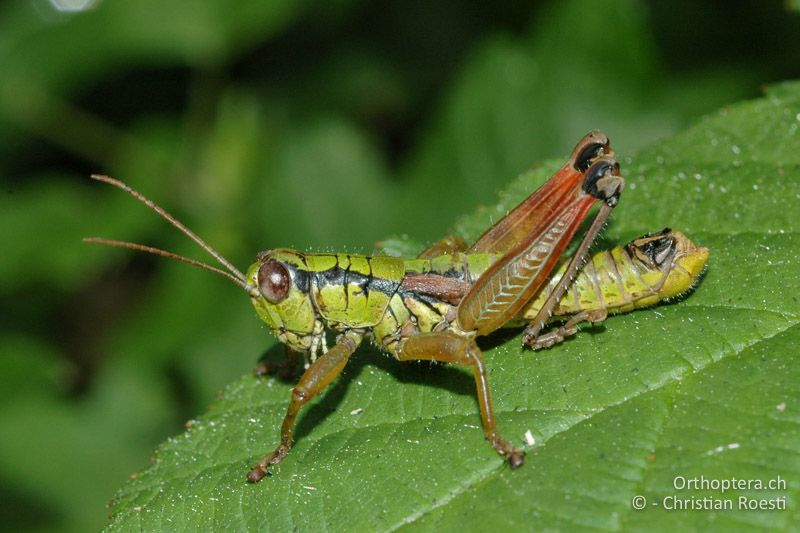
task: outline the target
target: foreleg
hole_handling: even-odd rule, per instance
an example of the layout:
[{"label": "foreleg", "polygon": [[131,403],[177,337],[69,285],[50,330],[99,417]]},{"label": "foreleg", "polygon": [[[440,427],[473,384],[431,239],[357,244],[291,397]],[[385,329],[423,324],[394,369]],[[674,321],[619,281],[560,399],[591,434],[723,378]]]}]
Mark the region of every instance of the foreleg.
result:
[{"label": "foreleg", "polygon": [[268,467],[278,463],[288,454],[293,442],[293,430],[296,418],[301,408],[320,392],[326,388],[341,372],[350,357],[362,340],[362,335],[351,331],[341,336],[336,345],[315,360],[303,374],[296,386],[292,390],[291,399],[281,427],[279,446],[272,452],[261,458],[246,476],[250,482],[257,482],[268,474]]},{"label": "foreleg", "polygon": [[272,362],[265,360],[260,361],[258,365],[254,370],[255,376],[262,377],[271,374],[275,374],[281,379],[288,379],[294,377],[297,367],[297,363],[298,353],[284,344],[284,349],[285,359],[280,362]]}]

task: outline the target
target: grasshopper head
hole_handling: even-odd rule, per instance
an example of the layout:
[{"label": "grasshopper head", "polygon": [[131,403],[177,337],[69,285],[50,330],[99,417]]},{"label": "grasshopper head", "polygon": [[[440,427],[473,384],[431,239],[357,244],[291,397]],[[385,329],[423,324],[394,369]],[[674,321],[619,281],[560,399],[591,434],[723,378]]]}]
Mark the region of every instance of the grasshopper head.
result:
[{"label": "grasshopper head", "polygon": [[247,271],[246,277],[249,283],[258,289],[258,293],[250,296],[259,317],[271,330],[278,340],[294,350],[306,352],[311,349],[314,338],[321,334],[315,310],[309,294],[309,278],[303,255],[293,250],[285,249],[277,249],[260,252],[256,260]]},{"label": "grasshopper head", "polygon": [[697,246],[681,232],[667,228],[658,233],[646,235],[636,239],[626,245],[626,249],[633,261],[639,264],[644,279],[652,286],[660,286],[659,291],[663,298],[667,298],[680,295],[693,287],[700,277],[708,261],[709,252],[707,248]]}]

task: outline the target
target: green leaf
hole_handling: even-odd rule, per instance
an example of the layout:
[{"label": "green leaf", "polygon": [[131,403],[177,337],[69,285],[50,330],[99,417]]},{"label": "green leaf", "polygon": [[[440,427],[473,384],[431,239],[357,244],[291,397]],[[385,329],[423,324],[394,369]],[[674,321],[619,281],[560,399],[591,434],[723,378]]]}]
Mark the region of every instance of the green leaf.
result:
[{"label": "green leaf", "polygon": [[[518,337],[498,339],[485,351],[501,433],[518,444],[528,429],[536,437],[524,467],[512,473],[483,439],[472,379],[464,370],[443,366],[403,364],[362,347],[339,380],[305,409],[298,422],[296,448],[261,484],[246,484],[244,475],[255,460],[275,445],[292,383],[244,376],[228,387],[215,405],[184,433],[159,447],[152,465],[118,491],[109,530],[191,530],[254,529],[287,530],[495,529],[707,530],[711,529],[790,530],[798,524],[800,415],[800,301],[800,239],[797,214],[800,200],[800,83],[789,83],[769,89],[764,98],[726,108],[678,136],[651,145],[622,165],[628,186],[604,238],[614,243],[667,225],[686,231],[694,241],[711,249],[710,268],[694,294],[680,303],[615,317],[552,349],[536,353],[520,350]],[[500,204],[461,219],[458,230],[470,238],[544,180],[559,163],[553,162],[520,178],[502,194]],[[664,510],[670,496],[740,503],[738,498],[785,498],[789,509],[709,512]],[[674,488],[675,478],[784,480],[789,484],[777,490],[736,489],[727,492]],[[640,512],[630,506],[633,496],[642,495],[650,503]]]}]

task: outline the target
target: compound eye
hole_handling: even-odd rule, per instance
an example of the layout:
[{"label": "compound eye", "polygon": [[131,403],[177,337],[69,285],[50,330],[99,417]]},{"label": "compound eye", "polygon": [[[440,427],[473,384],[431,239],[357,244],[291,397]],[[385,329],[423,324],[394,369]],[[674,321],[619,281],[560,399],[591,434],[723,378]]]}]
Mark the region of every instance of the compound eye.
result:
[{"label": "compound eye", "polygon": [[291,278],[287,269],[283,264],[276,260],[270,259],[259,267],[258,274],[258,284],[260,291],[269,302],[275,304],[279,303],[287,298],[291,283]]}]

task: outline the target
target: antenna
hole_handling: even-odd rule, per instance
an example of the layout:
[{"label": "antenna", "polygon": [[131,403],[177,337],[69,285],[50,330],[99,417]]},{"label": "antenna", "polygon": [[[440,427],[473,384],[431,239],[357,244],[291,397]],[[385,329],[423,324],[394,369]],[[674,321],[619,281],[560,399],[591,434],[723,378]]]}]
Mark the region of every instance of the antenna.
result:
[{"label": "antenna", "polygon": [[246,277],[218,252],[169,213],[149,199],[123,182],[105,175],[90,175],[91,179],[107,183],[126,192],[148,207],[194,241],[226,268],[229,272],[205,264],[198,261],[156,248],[134,243],[94,237],[82,239],[85,243],[100,244],[130,249],[162,256],[188,264],[226,277],[241,287],[252,296],[258,296],[258,290],[248,283]]}]

